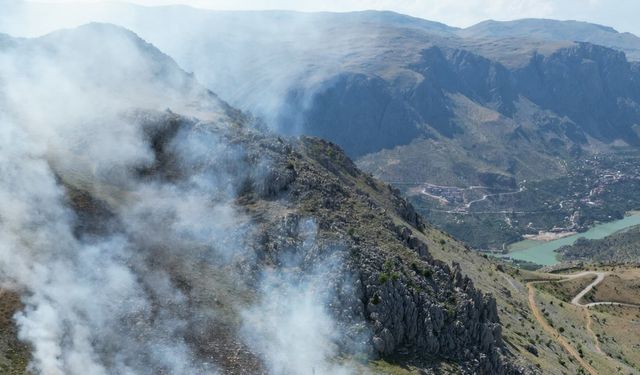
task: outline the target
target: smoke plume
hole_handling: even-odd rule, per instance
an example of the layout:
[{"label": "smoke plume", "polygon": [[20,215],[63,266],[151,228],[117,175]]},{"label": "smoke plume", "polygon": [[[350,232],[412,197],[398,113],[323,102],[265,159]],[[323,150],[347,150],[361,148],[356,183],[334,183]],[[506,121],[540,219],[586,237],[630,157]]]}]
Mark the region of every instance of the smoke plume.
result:
[{"label": "smoke plume", "polygon": [[[334,362],[340,337],[336,324],[326,307],[332,293],[323,283],[323,275],[339,268],[339,251],[331,262],[301,267],[301,259],[291,258],[281,266],[259,271],[255,284],[246,281],[238,269],[259,269],[255,251],[246,241],[255,226],[234,200],[246,179],[260,179],[269,161],[249,164],[243,147],[223,139],[216,130],[235,126],[229,107],[181,70],[170,58],[124,29],[95,23],[75,30],[60,31],[37,39],[2,39],[0,47],[0,274],[3,286],[21,292],[24,307],[15,317],[21,339],[32,347],[31,371],[36,374],[216,374],[221,364],[198,343],[224,339],[209,336],[227,315],[240,314],[241,338],[271,373],[346,373],[350,370]],[[301,255],[314,248],[315,227],[311,221],[301,227]]]}]

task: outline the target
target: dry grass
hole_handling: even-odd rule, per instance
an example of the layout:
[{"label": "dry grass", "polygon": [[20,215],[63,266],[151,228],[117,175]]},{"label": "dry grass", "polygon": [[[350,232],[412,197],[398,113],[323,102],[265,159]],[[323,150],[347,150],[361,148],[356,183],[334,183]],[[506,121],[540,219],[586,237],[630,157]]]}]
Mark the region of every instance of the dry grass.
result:
[{"label": "dry grass", "polygon": [[537,288],[551,294],[562,301],[570,302],[573,297],[575,296],[592,282],[596,279],[596,275],[588,275],[586,276],[566,281],[550,282],[536,285]]},{"label": "dry grass", "polygon": [[[632,317],[627,315],[614,318],[614,314],[618,314],[626,308],[614,307],[597,308],[600,311],[590,310],[592,317],[592,329],[598,336],[603,353],[599,353],[596,347],[593,335],[586,329],[586,316],[583,308],[562,301],[551,294],[541,291],[538,295],[538,302],[546,318],[573,347],[581,353],[585,361],[595,368],[598,374],[640,374],[636,359],[640,354],[640,337],[628,332],[637,332],[640,318],[636,318],[635,327]],[[563,358],[565,367],[574,359],[568,358]],[[565,368],[566,373],[574,373]],[[603,318],[607,325],[603,327]],[[559,362],[555,366],[563,367]],[[553,346],[557,345],[554,341]]]},{"label": "dry grass", "polygon": [[640,374],[640,309],[634,308],[615,306],[599,306],[591,309],[593,320],[593,329],[600,341],[602,349],[609,357],[612,360],[618,362],[615,373],[628,374]]},{"label": "dry grass", "polygon": [[607,276],[601,283],[585,296],[585,301],[592,302],[606,301],[636,304],[640,304],[640,269],[618,269],[612,274]]}]

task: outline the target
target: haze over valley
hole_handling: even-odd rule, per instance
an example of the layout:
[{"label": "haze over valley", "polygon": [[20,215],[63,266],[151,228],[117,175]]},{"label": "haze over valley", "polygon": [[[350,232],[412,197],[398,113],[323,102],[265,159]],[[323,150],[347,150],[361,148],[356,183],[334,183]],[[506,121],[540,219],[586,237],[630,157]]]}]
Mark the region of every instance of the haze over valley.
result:
[{"label": "haze over valley", "polygon": [[0,290],[0,374],[306,374],[640,374],[638,323],[640,172],[640,37],[595,23],[546,19],[488,20],[463,28],[390,11],[300,12],[289,10],[223,11],[178,5],[146,6],[123,3],[47,3],[0,0]]}]

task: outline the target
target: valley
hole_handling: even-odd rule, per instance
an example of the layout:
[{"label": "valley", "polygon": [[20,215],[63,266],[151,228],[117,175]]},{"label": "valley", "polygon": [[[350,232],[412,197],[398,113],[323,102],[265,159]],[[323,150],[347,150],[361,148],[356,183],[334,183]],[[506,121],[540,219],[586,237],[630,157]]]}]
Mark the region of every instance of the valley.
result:
[{"label": "valley", "polygon": [[397,181],[420,212],[432,222],[462,240],[478,248],[498,252],[506,251],[510,244],[526,239],[539,238],[550,240],[586,231],[595,224],[622,219],[626,212],[640,207],[640,197],[635,193],[640,187],[640,153],[632,150],[626,150],[590,156],[566,162],[568,173],[564,176],[547,180],[523,181],[516,187],[513,181],[510,188],[502,185],[461,187],[453,186],[440,186],[427,183],[413,185]]},{"label": "valley", "polygon": [[0,1],[0,45],[0,373],[14,375],[284,375],[449,375],[640,375],[640,54],[640,37],[587,22],[530,19],[456,27],[388,11],[324,12],[268,11],[219,11],[181,6],[143,6],[120,3],[47,4]]},{"label": "valley", "polygon": [[[518,262],[524,261],[545,266],[551,266],[564,261],[576,260],[563,254],[569,250],[567,248],[577,243],[579,245],[591,241],[601,241],[607,238],[618,235],[618,233],[623,232],[640,224],[640,216],[636,211],[621,219],[610,222],[598,224],[583,233],[571,234],[557,239],[543,240],[528,239],[512,244],[508,248],[508,252],[501,252],[499,256]],[[588,251],[580,251],[583,255],[582,260],[589,261],[597,261],[596,257]],[[634,258],[632,254],[625,259],[618,259],[622,262],[633,262]],[[611,253],[617,248],[622,247],[619,245],[611,245]],[[599,262],[605,259],[600,257]],[[573,255],[577,252],[573,250]]]}]

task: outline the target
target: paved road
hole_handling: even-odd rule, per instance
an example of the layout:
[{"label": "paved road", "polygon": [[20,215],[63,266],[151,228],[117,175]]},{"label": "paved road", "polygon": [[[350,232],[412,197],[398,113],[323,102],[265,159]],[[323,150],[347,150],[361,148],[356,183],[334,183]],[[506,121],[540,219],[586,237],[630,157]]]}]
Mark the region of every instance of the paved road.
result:
[{"label": "paved road", "polygon": [[535,300],[535,289],[534,284],[552,282],[564,282],[591,275],[596,275],[595,279],[575,296],[571,301],[573,305],[584,308],[586,321],[586,329],[590,332],[594,339],[597,352],[603,354],[598,339],[592,329],[591,315],[589,311],[590,307],[602,305],[636,307],[640,307],[640,305],[608,301],[596,302],[583,304],[581,301],[585,295],[589,293],[592,289],[603,281],[610,272],[592,271],[586,271],[573,274],[559,274],[557,279],[553,279],[540,281],[533,281],[526,284],[528,289],[528,301],[535,318],[544,330],[551,335],[560,346],[578,362],[582,368],[592,375],[598,375],[597,371],[581,357],[574,347],[552,327],[548,323],[539,309]]},{"label": "paved road", "polygon": [[560,275],[567,278],[562,281],[567,281],[586,276],[591,275],[596,275],[596,279],[588,285],[574,297],[571,301],[571,303],[577,306],[584,306],[580,302],[584,296],[588,293],[597,285],[603,281],[608,274],[607,272],[587,271],[569,275]]},{"label": "paved road", "polygon": [[601,283],[611,272],[589,271],[585,271],[579,273],[567,275],[558,275],[565,278],[557,281],[562,282],[572,280],[581,277],[591,275],[595,275],[596,279],[576,295],[570,302],[574,305],[584,307],[590,307],[603,305],[614,306],[640,307],[639,304],[624,303],[611,301],[603,301],[587,303],[582,303],[580,302],[584,297],[587,294],[596,286]]}]

